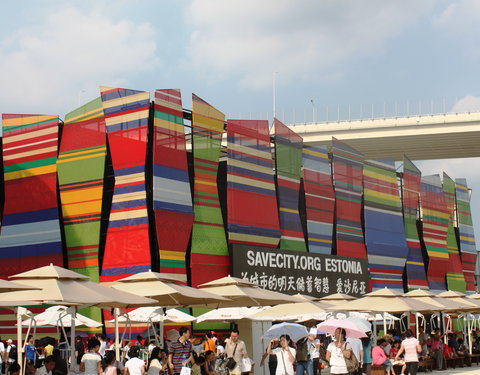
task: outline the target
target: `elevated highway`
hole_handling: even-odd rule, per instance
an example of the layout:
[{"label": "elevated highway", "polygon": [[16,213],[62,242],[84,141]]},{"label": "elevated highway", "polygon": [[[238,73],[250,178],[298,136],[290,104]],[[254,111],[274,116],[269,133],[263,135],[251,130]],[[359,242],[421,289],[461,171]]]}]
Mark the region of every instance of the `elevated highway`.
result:
[{"label": "elevated highway", "polygon": [[306,145],[330,145],[332,136],[340,140],[345,141],[351,146],[364,153],[365,157],[369,159],[391,157],[401,161],[404,153],[413,160],[460,158],[480,157],[480,112],[473,113],[447,114],[377,119],[289,125],[292,130],[302,136]]}]

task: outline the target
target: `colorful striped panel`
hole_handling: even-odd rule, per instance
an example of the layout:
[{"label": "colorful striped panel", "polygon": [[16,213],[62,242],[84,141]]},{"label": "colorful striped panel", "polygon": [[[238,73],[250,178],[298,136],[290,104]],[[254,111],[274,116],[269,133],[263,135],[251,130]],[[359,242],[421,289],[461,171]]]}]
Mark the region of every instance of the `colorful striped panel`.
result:
[{"label": "colorful striped panel", "polygon": [[57,203],[56,166],[58,142],[58,116],[48,115],[31,115],[3,114],[3,154],[5,191],[4,214],[0,237],[0,258],[2,259],[1,278],[52,263],[63,267],[62,246]]},{"label": "colorful striped panel", "polygon": [[278,201],[281,233],[280,248],[286,250],[307,251],[299,210],[299,196],[301,173],[302,155],[303,139],[276,118],[274,119],[275,133],[275,148],[277,187]]},{"label": "colorful striped panel", "polygon": [[192,143],[194,162],[194,208],[195,218],[193,226],[190,263],[191,271],[191,282],[193,287],[205,282],[228,275],[230,263],[227,243],[223,223],[222,213],[218,195],[217,180],[218,165],[220,156],[222,136],[224,131],[224,114],[194,94],[192,94]]},{"label": "colorful striped panel", "polygon": [[157,239],[160,255],[160,272],[181,275],[186,279],[186,263],[185,258],[194,218],[187,161],[186,146],[181,96],[180,89],[166,89],[164,90],[156,90],[154,106],[154,137],[153,160],[153,199],[156,227]]},{"label": "colorful striped panel", "polygon": [[455,183],[445,172],[443,175],[443,190],[449,216],[447,236],[447,245],[450,263],[448,272],[447,273],[447,285],[449,290],[465,293],[466,291],[466,284],[462,268],[454,226],[455,214]]},{"label": "colorful striped panel", "polygon": [[267,120],[227,120],[227,146],[228,150],[227,167],[227,192],[228,234],[230,243],[236,243],[272,247],[277,247],[280,239],[280,231],[276,198],[269,130],[269,124]]},{"label": "colorful striped panel", "polygon": [[405,233],[403,224],[402,205],[399,194],[395,165],[394,159],[383,159],[379,160],[365,160],[363,172],[364,200],[365,239],[368,257],[370,275],[369,279],[370,285],[373,290],[386,287],[403,290],[403,273],[408,252]]},{"label": "colorful striped panel", "polygon": [[403,181],[402,185],[403,189],[403,208],[404,226],[407,239],[408,255],[406,265],[407,287],[409,290],[418,289],[429,289],[428,285],[420,241],[417,226],[417,222],[420,192],[421,174],[420,170],[404,155],[403,166]]},{"label": "colorful striped panel", "polygon": [[466,179],[462,178],[455,179],[456,187],[456,201],[460,246],[461,258],[466,285],[466,289],[467,293],[475,293],[475,270],[477,259],[477,252],[473,226],[472,221],[470,203],[470,195]]},{"label": "colorful striped panel", "polygon": [[[99,265],[98,261],[99,251],[104,174],[106,153],[106,132],[101,99],[99,97],[65,116],[59,155],[57,162],[58,176],[68,262],[68,268],[88,276],[93,281],[99,281]],[[101,311],[97,308],[82,309],[83,314],[101,323]],[[89,329],[88,332],[100,332],[100,329]]]},{"label": "colorful striped panel", "polygon": [[333,137],[332,140],[332,152],[333,182],[336,200],[336,251],[337,255],[361,258],[367,258],[366,249],[364,243],[364,236],[362,226],[362,203],[363,181],[363,165],[364,157],[361,153]]},{"label": "colorful striped panel", "polygon": [[101,281],[113,281],[132,274],[149,270],[151,266],[150,246],[145,185],[145,169],[149,112],[149,92],[101,86],[101,96],[107,130],[108,140],[115,178],[115,183],[101,274]]},{"label": "colorful striped panel", "polygon": [[318,146],[303,148],[303,181],[305,192],[307,222],[308,242],[308,246],[309,252],[315,253],[328,254],[332,254],[332,245],[334,216],[335,200],[332,181],[331,167],[326,146]]},{"label": "colorful striped panel", "polygon": [[421,205],[423,220],[423,239],[429,259],[428,263],[427,276],[430,290],[434,292],[446,290],[446,275],[449,269],[449,257],[447,245],[447,234],[448,230],[449,216],[442,188],[442,184],[439,175],[432,175],[421,177]]}]

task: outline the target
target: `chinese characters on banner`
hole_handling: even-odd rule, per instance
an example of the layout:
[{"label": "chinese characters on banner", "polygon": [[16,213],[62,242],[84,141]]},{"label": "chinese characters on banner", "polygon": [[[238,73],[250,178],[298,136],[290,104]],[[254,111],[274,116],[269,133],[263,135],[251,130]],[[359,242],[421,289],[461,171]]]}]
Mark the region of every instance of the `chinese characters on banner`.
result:
[{"label": "chinese characters on banner", "polygon": [[263,288],[288,294],[306,294],[316,297],[321,297],[335,293],[343,293],[358,297],[367,293],[368,277],[368,263],[366,259],[362,259],[323,254],[305,253],[253,246],[236,244],[232,244],[231,249],[232,253],[233,275],[254,283]]}]

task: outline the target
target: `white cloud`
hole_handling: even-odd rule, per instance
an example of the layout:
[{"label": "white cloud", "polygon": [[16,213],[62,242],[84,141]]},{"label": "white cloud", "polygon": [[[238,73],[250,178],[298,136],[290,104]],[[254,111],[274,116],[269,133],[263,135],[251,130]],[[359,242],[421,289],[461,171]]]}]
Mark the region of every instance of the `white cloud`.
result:
[{"label": "white cloud", "polygon": [[453,2],[434,18],[433,25],[439,30],[445,33],[447,43],[455,43],[455,45],[462,46],[465,55],[476,59],[480,58],[480,53],[478,50],[478,45],[480,42],[480,2],[476,0],[458,0]]},{"label": "white cloud", "polygon": [[473,96],[469,95],[466,96],[458,100],[453,106],[451,110],[451,112],[461,113],[472,112],[480,112],[480,97]]},{"label": "white cloud", "polygon": [[370,54],[381,53],[382,44],[419,18],[434,5],[432,1],[397,1],[372,0],[367,2],[306,0],[301,2],[286,0],[193,0],[187,12],[193,30],[191,37],[189,50],[192,63],[212,76],[230,73],[240,74],[243,85],[253,87],[264,87],[271,84],[273,71],[279,71],[284,80],[297,79],[309,80],[330,74],[336,74],[336,65],[347,58],[357,54]]},{"label": "white cloud", "polygon": [[0,112],[36,112],[57,114],[59,108],[67,111],[76,107],[80,95],[83,104],[87,98],[97,97],[99,84],[114,85],[127,85],[132,74],[147,70],[160,63],[155,57],[155,31],[149,24],[136,24],[127,20],[111,20],[99,10],[84,12],[72,7],[65,7],[49,13],[41,24],[17,30],[0,41]]}]

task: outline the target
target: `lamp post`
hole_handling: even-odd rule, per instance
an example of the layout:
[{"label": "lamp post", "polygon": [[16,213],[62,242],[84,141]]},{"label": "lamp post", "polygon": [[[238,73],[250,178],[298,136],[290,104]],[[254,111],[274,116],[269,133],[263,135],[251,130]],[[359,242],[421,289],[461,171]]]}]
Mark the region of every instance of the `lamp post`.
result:
[{"label": "lamp post", "polygon": [[310,100],[310,101],[312,105],[312,123],[316,123],[315,115],[316,109],[315,104],[313,99]]}]

